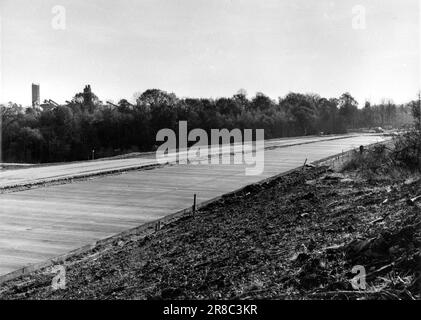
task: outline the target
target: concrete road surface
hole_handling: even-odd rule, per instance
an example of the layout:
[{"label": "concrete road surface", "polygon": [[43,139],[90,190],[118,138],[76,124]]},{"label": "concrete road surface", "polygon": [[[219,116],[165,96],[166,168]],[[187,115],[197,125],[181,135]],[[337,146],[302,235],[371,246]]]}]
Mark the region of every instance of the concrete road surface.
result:
[{"label": "concrete road surface", "polygon": [[[76,177],[94,175],[96,174],[142,167],[157,164],[157,160],[154,154],[146,153],[135,158],[111,160],[101,160],[78,162],[41,166],[0,171],[0,188],[23,185],[40,182],[44,182]],[[278,147],[289,145],[344,138],[350,136],[346,135],[337,135],[333,136],[293,138],[270,140],[265,141],[265,148]],[[209,153],[211,155],[217,154],[230,148],[225,146],[221,151],[216,147],[211,147]]]},{"label": "concrete road surface", "polygon": [[[264,172],[257,176],[245,176],[245,165],[222,164],[216,165],[171,165],[144,171],[132,171],[120,174],[94,177],[90,179],[71,183],[36,188],[24,191],[0,194],[0,275],[6,274],[19,268],[63,254],[97,240],[102,239],[147,222],[152,221],[191,206],[193,194],[197,193],[199,202],[208,200],[247,185],[302,165],[306,158],[310,162],[360,146],[384,140],[381,136],[361,135],[334,140],[330,137],[319,137],[273,140],[266,143]],[[133,159],[97,161],[6,171],[0,174],[1,186],[30,181],[39,180],[124,167],[136,166],[153,162],[156,159],[137,158]],[[297,145],[284,147],[291,144]]]}]

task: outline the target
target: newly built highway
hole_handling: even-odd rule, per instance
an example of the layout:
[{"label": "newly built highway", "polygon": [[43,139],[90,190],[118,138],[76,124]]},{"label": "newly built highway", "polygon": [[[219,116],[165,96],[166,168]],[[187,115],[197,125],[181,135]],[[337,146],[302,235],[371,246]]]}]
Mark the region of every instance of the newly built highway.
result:
[{"label": "newly built highway", "polygon": [[[149,166],[157,164],[155,153],[145,153],[132,158],[107,160],[103,160],[76,162],[63,164],[39,166],[28,167],[23,169],[15,170],[8,170],[0,171],[0,188],[26,185],[41,182],[53,181],[70,178],[93,175],[101,173],[132,169]],[[299,144],[340,139],[350,136],[342,135],[334,135],[336,136],[291,138],[271,140],[265,140],[264,148],[278,147],[282,147]],[[216,147],[211,147],[209,151],[209,155],[216,155],[230,148],[226,146],[222,148]]]},{"label": "newly built highway", "polygon": [[[347,136],[307,137],[302,138],[271,140],[265,143],[264,156],[264,170],[262,174],[249,176],[245,174],[245,164],[175,164],[152,167],[158,163],[153,154],[146,154],[135,158],[84,162],[45,166],[38,166],[13,170],[0,171],[0,188],[3,192],[0,196],[0,276],[31,264],[38,263],[56,256],[61,255],[90,243],[160,218],[191,206],[193,195],[197,194],[198,203],[203,202],[250,184],[289,170],[301,166],[306,159],[311,162],[357,147],[385,140],[380,135],[354,135]],[[26,190],[8,188],[19,186],[27,186],[36,185]],[[53,182],[57,182],[40,187],[39,182]],[[153,166],[148,170],[136,170],[143,166]],[[85,177],[70,182],[63,179]],[[211,153],[216,156],[220,151],[215,149]],[[99,173],[106,173],[102,177]]]}]

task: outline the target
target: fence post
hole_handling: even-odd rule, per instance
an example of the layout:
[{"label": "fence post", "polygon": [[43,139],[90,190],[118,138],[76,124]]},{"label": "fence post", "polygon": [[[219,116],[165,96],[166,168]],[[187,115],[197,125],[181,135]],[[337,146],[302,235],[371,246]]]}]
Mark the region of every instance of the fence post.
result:
[{"label": "fence post", "polygon": [[161,228],[161,221],[160,220],[156,223],[155,228],[155,230],[156,232],[160,230]]},{"label": "fence post", "polygon": [[197,196],[198,195],[194,194],[194,197],[192,209],[193,216],[195,215],[196,211],[196,206]]},{"label": "fence post", "polygon": [[307,163],[307,160],[309,159],[306,158],[302,168],[302,172],[303,172]]}]

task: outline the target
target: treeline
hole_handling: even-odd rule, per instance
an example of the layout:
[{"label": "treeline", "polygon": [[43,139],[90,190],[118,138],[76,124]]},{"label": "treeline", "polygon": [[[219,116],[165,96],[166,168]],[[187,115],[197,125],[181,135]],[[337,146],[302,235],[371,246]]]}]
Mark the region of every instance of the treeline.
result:
[{"label": "treeline", "polygon": [[163,128],[169,128],[177,131],[178,121],[187,120],[189,129],[202,128],[209,133],[211,129],[225,128],[254,129],[265,129],[265,139],[274,138],[318,134],[344,133],[348,130],[364,127],[400,127],[411,122],[410,105],[398,106],[389,101],[381,104],[372,106],[368,103],[360,110],[355,99],[347,92],[339,98],[324,98],[314,94],[306,94],[290,93],[276,102],[260,92],[249,100],[245,92],[241,90],[232,97],[213,99],[187,98],[178,98],[175,94],[156,89],[152,89],[139,94],[134,106],[124,99],[115,105],[110,103],[104,104],[92,93],[79,93],[66,105],[47,108],[23,108],[19,105],[11,103],[0,106],[2,125],[2,154],[4,162],[55,162],[91,159],[95,149],[95,157],[111,156],[128,152],[147,151],[156,149],[156,133]]}]

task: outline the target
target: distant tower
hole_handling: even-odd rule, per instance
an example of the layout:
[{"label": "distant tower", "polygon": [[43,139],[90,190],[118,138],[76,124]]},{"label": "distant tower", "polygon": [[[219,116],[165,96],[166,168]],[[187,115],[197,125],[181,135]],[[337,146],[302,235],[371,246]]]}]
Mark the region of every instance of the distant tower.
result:
[{"label": "distant tower", "polygon": [[40,105],[40,86],[37,84],[32,84],[32,106],[35,107],[39,107]]},{"label": "distant tower", "polygon": [[91,89],[90,85],[86,85],[88,86],[85,86],[83,94],[84,104],[85,105],[91,105],[92,103],[93,98]]}]

